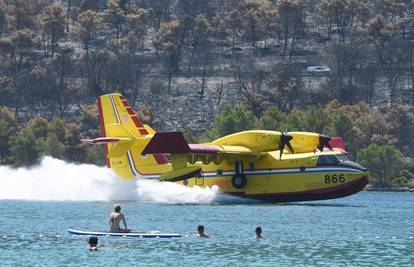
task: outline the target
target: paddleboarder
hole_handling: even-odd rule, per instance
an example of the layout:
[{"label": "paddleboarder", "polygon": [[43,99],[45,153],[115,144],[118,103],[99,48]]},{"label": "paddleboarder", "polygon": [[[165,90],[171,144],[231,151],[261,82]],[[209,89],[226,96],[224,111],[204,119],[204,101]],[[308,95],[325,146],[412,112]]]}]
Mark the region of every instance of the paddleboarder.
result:
[{"label": "paddleboarder", "polygon": [[[110,214],[109,222],[110,228],[110,232],[123,232],[127,233],[130,232],[130,229],[128,229],[124,214],[122,213],[121,212],[121,206],[118,204],[117,203],[114,207],[114,212]],[[120,226],[120,223],[121,219],[123,223],[125,228],[123,230]]]}]

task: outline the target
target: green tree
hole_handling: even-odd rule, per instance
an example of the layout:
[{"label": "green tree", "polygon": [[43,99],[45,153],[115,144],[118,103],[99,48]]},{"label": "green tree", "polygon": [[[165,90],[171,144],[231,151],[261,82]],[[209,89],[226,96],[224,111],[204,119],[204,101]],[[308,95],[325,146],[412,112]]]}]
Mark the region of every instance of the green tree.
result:
[{"label": "green tree", "polygon": [[264,24],[262,10],[266,10],[270,9],[270,5],[267,1],[255,0],[243,0],[243,6],[247,9],[243,17],[243,26],[245,34],[250,43],[253,48],[256,48],[256,44],[257,40],[261,37],[262,31]]},{"label": "green tree", "polygon": [[328,115],[323,108],[317,107],[312,107],[304,113],[303,121],[304,123],[304,130],[307,131],[319,133],[324,133],[326,129],[329,125],[330,123]]},{"label": "green tree", "polygon": [[409,184],[410,181],[413,181],[414,183],[414,173],[406,169],[403,169],[398,175],[398,176],[394,178],[393,182],[397,183],[395,184],[405,185]]},{"label": "green tree", "polygon": [[204,15],[198,15],[195,19],[194,25],[193,27],[191,37],[192,35],[192,51],[188,69],[191,71],[191,66],[193,62],[194,55],[198,55],[205,51],[205,50],[210,48],[208,43],[208,39],[212,36],[213,30],[210,25],[207,19]]},{"label": "green tree", "polygon": [[372,144],[365,148],[359,151],[357,157],[357,161],[363,165],[368,168],[370,176],[372,179],[373,185],[383,188],[388,188],[391,184],[392,179],[398,175],[402,168],[403,164],[402,156],[400,151],[396,147],[392,145],[383,145],[383,146]]},{"label": "green tree", "polygon": [[65,115],[68,106],[71,102],[70,100],[76,98],[76,90],[71,90],[71,88],[66,81],[66,77],[70,72],[73,66],[72,56],[74,51],[70,48],[66,48],[61,50],[61,51],[56,58],[51,61],[53,67],[52,72],[58,79],[52,95],[54,96],[53,100],[55,100],[54,104],[59,112],[59,115],[63,118]]},{"label": "green tree", "polygon": [[[303,17],[303,12],[304,4],[303,0],[281,0],[276,3],[277,12],[279,15],[279,21],[283,28],[284,41],[282,58],[284,58],[286,54],[289,39],[294,31],[300,29],[299,25],[302,25]],[[293,44],[293,39],[292,42]]]},{"label": "green tree", "polygon": [[86,155],[85,159],[83,160],[87,163],[94,164],[100,166],[105,166],[106,162],[105,163],[105,158],[103,148],[103,146],[99,145],[90,145],[85,147]]},{"label": "green tree", "polygon": [[51,133],[47,136],[45,144],[46,153],[52,157],[54,158],[61,159],[65,159],[65,146],[63,143],[59,141],[57,137],[54,133]]},{"label": "green tree", "polygon": [[37,116],[30,121],[27,127],[32,131],[36,138],[46,138],[48,134],[48,123],[47,119],[43,118],[44,117]]},{"label": "green tree", "polygon": [[80,120],[81,124],[80,128],[85,129],[87,129],[82,131],[82,133],[89,137],[96,137],[100,136],[100,121],[98,108],[96,104],[86,104],[80,106],[81,112],[81,116]]},{"label": "green tree", "polygon": [[285,129],[287,120],[288,117],[286,113],[280,111],[275,107],[268,107],[264,112],[261,118],[260,119],[260,124],[261,128],[266,130],[281,131],[285,131],[288,129]]},{"label": "green tree", "polygon": [[9,155],[9,141],[11,137],[16,135],[17,131],[16,119],[12,111],[6,107],[0,107],[0,163],[4,163]]},{"label": "green tree", "polygon": [[106,2],[107,8],[105,11],[105,17],[107,22],[113,26],[116,30],[116,39],[118,40],[122,31],[122,27],[125,22],[126,18],[126,15],[124,9],[122,8],[122,4],[120,0],[109,0]]},{"label": "green tree", "polygon": [[377,15],[370,19],[363,25],[362,32],[367,40],[374,45],[378,56],[379,62],[382,66],[384,63],[384,54],[386,47],[389,43],[392,37],[395,32],[395,25],[391,23],[387,23],[383,16]]},{"label": "green tree", "polygon": [[379,144],[387,144],[394,143],[394,139],[392,135],[391,136],[387,127],[386,117],[378,111],[378,109],[370,108],[369,110],[351,116],[358,130],[358,137],[355,141],[359,143],[358,147],[365,147],[372,143]]},{"label": "green tree", "polygon": [[352,155],[355,155],[356,151],[359,149],[358,144],[358,140],[357,131],[355,128],[354,123],[348,115],[343,111],[336,116],[332,123],[335,131],[335,135],[343,138],[346,144],[347,151]]},{"label": "green tree", "polygon": [[305,126],[304,115],[305,117],[304,112],[298,109],[294,109],[290,111],[288,118],[287,129],[285,130],[290,131],[302,131],[306,130]]},{"label": "green tree", "polygon": [[368,5],[364,1],[352,0],[323,0],[318,3],[317,8],[317,12],[328,24],[328,33],[330,37],[332,25],[335,25],[338,38],[339,43],[345,43],[346,38],[351,32],[355,30],[357,24],[363,22],[368,13]]},{"label": "green tree", "polygon": [[209,132],[208,130],[208,135],[214,138],[222,137],[222,136],[238,132],[252,129],[256,128],[258,124],[256,118],[250,110],[243,106],[236,106],[234,107],[226,106],[216,117],[214,120],[213,127]]},{"label": "green tree", "polygon": [[75,25],[75,30],[78,37],[80,41],[81,41],[86,52],[86,58],[89,59],[89,51],[91,47],[94,48],[96,47],[96,41],[101,27],[100,26],[102,22],[102,16],[96,12],[91,10],[87,10],[79,14],[78,18]]},{"label": "green tree", "polygon": [[178,21],[170,21],[170,22],[162,24],[159,31],[155,34],[154,38],[153,43],[157,50],[157,51],[161,51],[164,55],[163,60],[164,69],[166,69],[168,81],[168,93],[170,93],[171,83],[173,77],[175,73],[178,69],[179,62],[184,39],[184,29],[182,23]]},{"label": "green tree", "polygon": [[0,0],[0,36],[2,35],[6,27],[7,17],[7,13],[6,6],[3,0]]},{"label": "green tree", "polygon": [[29,55],[32,51],[35,45],[35,40],[34,33],[29,29],[23,29],[15,31],[14,31],[11,36],[11,40],[16,50],[16,53],[18,57],[18,70],[20,70],[22,65],[23,59],[24,57]]},{"label": "green tree", "polygon": [[45,34],[48,38],[48,43],[45,45],[47,53],[50,51],[53,59],[55,51],[56,44],[63,36],[64,38],[66,26],[68,22],[66,18],[66,13],[65,15],[64,7],[59,3],[56,2],[51,5],[47,7],[44,11],[42,15],[41,20],[43,26],[43,30]]},{"label": "green tree", "polygon": [[14,28],[18,30],[26,28],[33,28],[36,24],[34,19],[35,11],[33,8],[34,5],[36,0],[14,0],[9,2],[11,2],[10,9],[11,20],[14,22]]},{"label": "green tree", "polygon": [[10,152],[9,161],[13,163],[16,166],[30,166],[38,162],[41,155],[42,155],[44,148],[44,144],[42,139],[36,138],[31,129],[25,128],[16,136],[11,137],[10,142],[9,140]]},{"label": "green tree", "polygon": [[[14,60],[15,49],[13,41],[10,38],[6,37],[1,37],[0,40],[0,57],[2,57],[4,63],[6,63],[7,62],[10,68],[11,69],[15,59]],[[5,64],[4,64],[5,66],[7,65]]]},{"label": "green tree", "polygon": [[141,48],[144,48],[144,41],[146,36],[149,29],[149,25],[151,18],[151,14],[149,10],[142,8],[136,8],[133,13],[127,15],[126,19],[128,27],[128,32],[133,32],[136,37],[137,38]]},{"label": "green tree", "polygon": [[235,44],[235,40],[237,36],[240,26],[242,20],[240,12],[236,9],[233,9],[233,10],[229,12],[225,19],[226,24],[228,28],[230,28],[232,35],[232,51],[234,51]]},{"label": "green tree", "polygon": [[79,126],[74,123],[70,123],[65,125],[65,158],[71,161],[75,161],[80,162],[84,159],[85,154],[84,151],[83,146],[80,142],[80,137]]},{"label": "green tree", "polygon": [[212,22],[213,32],[213,38],[216,42],[221,48],[221,52],[223,55],[224,51],[224,47],[226,44],[227,37],[228,35],[226,26],[225,22],[225,18],[224,18],[221,16],[217,16],[215,17],[214,17]]},{"label": "green tree", "polygon": [[266,81],[269,87],[269,91],[270,97],[272,102],[276,103],[277,107],[282,111],[286,111],[290,109],[295,100],[297,100],[297,96],[300,92],[299,91],[301,87],[300,84],[300,80],[295,77],[290,72],[283,71],[276,75],[270,76]]},{"label": "green tree", "polygon": [[48,127],[48,131],[49,135],[50,135],[54,134],[59,142],[64,143],[65,141],[65,125],[63,120],[57,117],[56,117],[49,123]]},{"label": "green tree", "polygon": [[405,105],[395,105],[388,110],[385,116],[387,123],[386,127],[391,135],[393,135],[396,139],[398,148],[404,152],[413,154],[411,151],[414,145],[413,137],[414,133],[414,115],[410,110],[409,106]]}]

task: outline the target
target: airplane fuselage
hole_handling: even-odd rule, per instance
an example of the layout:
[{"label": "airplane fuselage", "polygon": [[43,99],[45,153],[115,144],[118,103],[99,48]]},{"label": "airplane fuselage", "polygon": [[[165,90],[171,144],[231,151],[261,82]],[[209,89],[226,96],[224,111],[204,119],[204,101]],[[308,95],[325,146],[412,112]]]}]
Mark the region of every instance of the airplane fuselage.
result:
[{"label": "airplane fuselage", "polygon": [[[261,158],[246,160],[224,160],[218,165],[212,162],[207,165],[200,161],[192,165],[202,167],[202,173],[196,177],[177,182],[190,187],[194,186],[207,187],[218,186],[223,193],[275,202],[284,202],[329,199],[347,196],[362,190],[368,182],[366,170],[362,166],[346,160],[342,162],[339,158],[345,157],[338,151],[295,154],[284,154],[282,160],[279,159],[279,151],[274,151]],[[143,173],[137,173],[144,178],[159,179],[159,173],[149,173],[142,167]],[[162,167],[164,173],[173,169],[169,163]],[[320,157],[335,159],[322,161]]]}]

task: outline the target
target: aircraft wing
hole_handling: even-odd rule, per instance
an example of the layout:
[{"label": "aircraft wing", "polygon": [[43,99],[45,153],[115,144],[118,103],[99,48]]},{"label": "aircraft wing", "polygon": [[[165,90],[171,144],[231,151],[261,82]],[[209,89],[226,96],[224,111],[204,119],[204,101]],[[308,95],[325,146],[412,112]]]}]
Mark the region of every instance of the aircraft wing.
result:
[{"label": "aircraft wing", "polygon": [[264,155],[262,152],[258,152],[246,147],[242,146],[219,145],[207,144],[188,144],[185,139],[181,132],[156,132],[155,134],[145,148],[142,153],[143,155],[148,154],[173,154],[199,155],[220,156],[235,156],[258,157]]},{"label": "aircraft wing", "polygon": [[165,181],[178,181],[197,176],[201,174],[201,166],[188,166],[188,163],[193,164],[198,161],[208,164],[210,163],[219,164],[225,159],[235,160],[247,157],[259,157],[267,153],[264,152],[257,152],[243,146],[235,146],[204,144],[188,144],[185,139],[182,133],[178,132],[156,132],[142,152],[143,155],[150,154],[170,154],[170,158],[173,170],[160,176],[160,180]]}]

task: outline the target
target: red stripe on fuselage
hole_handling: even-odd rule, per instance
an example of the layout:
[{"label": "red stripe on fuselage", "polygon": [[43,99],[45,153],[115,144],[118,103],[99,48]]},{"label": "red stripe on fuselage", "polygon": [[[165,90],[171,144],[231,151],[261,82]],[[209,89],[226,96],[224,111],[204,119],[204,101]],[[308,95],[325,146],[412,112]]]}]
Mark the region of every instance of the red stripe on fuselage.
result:
[{"label": "red stripe on fuselage", "polygon": [[[97,98],[98,102],[98,106],[100,119],[100,125],[103,137],[107,136],[106,135],[104,120],[103,112],[102,109],[101,98],[99,97]],[[110,161],[108,157],[107,158],[108,148],[106,143],[104,146],[104,151],[106,162],[107,167],[110,168],[111,168]]]}]

